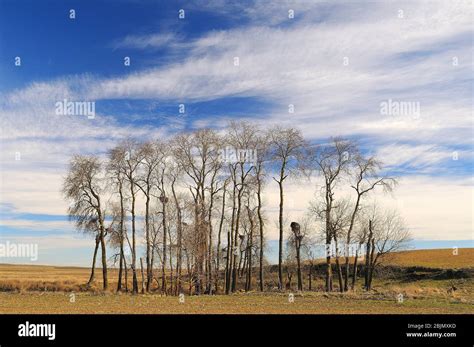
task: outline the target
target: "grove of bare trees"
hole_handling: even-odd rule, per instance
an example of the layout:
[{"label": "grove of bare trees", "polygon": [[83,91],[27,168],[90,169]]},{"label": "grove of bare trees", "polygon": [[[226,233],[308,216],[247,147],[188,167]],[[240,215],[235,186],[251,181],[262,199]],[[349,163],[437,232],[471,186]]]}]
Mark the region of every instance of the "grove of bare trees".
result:
[{"label": "grove of bare trees", "polygon": [[[250,291],[291,288],[291,278],[296,271],[297,291],[313,290],[318,279],[317,264],[324,267],[324,290],[334,291],[333,273],[337,274],[337,289],[342,292],[355,289],[361,270],[364,278],[363,288],[370,291],[374,273],[386,254],[402,248],[409,239],[409,232],[397,211],[382,208],[370,198],[375,191],[388,192],[395,188],[396,179],[385,175],[380,161],[360,150],[355,142],[337,138],[316,145],[306,141],[299,129],[278,127],[263,130],[251,122],[229,122],[225,130],[204,129],[178,134],[171,138],[145,141],[129,138],[120,142],[104,156],[76,155],[72,157],[63,185],[63,194],[70,204],[68,214],[80,230],[94,236],[94,248],[89,286],[94,282],[96,261],[100,248],[103,290],[109,286],[108,268],[118,268],[116,291],[129,291],[134,294],[156,291],[164,295],[231,293],[240,290]],[[304,217],[290,224],[285,218],[285,184],[292,180],[304,180],[305,185],[311,184],[316,193]],[[270,219],[265,192],[278,189],[278,269],[273,272],[266,245]]]}]

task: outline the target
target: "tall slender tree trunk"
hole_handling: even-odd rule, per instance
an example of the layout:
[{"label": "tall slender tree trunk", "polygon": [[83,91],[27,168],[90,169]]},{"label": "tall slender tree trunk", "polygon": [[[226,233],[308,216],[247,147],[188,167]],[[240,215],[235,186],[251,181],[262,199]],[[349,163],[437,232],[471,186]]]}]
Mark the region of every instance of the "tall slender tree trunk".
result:
[{"label": "tall slender tree trunk", "polygon": [[301,291],[303,291],[303,285],[301,268],[300,253],[300,243],[301,241],[297,239],[296,242],[297,242],[296,246],[296,250],[297,268],[298,286],[298,290]]},{"label": "tall slender tree trunk", "polygon": [[90,287],[94,281],[95,273],[96,260],[99,246],[100,242],[100,238],[99,235],[96,235],[95,246],[93,255],[93,259],[91,268],[91,272],[90,277],[87,283],[87,287]]},{"label": "tall slender tree trunk", "polygon": [[372,222],[373,221],[369,220],[369,232],[367,241],[366,246],[366,251],[365,274],[364,272],[365,280],[365,288],[367,291],[370,290],[369,282],[370,274],[370,262],[371,248],[372,234],[373,236],[372,229]]},{"label": "tall slender tree trunk", "polygon": [[216,259],[215,280],[215,293],[217,294],[219,290],[220,265],[221,249],[221,235],[223,227],[225,212],[226,187],[227,182],[225,182],[223,188],[222,203],[221,216],[219,226],[218,234],[217,249]]},{"label": "tall slender tree trunk", "polygon": [[373,255],[375,254],[375,241],[373,237],[372,236],[371,245],[371,250],[370,259],[371,259],[369,263],[370,267],[369,272],[368,286],[368,290],[371,290],[372,286],[373,272],[374,274],[375,265],[377,260],[377,256]]},{"label": "tall slender tree trunk", "polygon": [[[357,277],[357,271],[358,261],[359,249],[357,249],[356,252],[354,259],[353,267],[352,271],[352,275],[351,290],[354,291]],[[359,246],[360,248],[360,245]]]},{"label": "tall slender tree trunk", "polygon": [[118,277],[117,288],[117,292],[121,291],[122,287],[123,268],[123,256],[124,258],[123,249],[123,245],[122,242],[120,246],[119,265]]},{"label": "tall slender tree trunk", "polygon": [[[240,249],[239,264],[237,274],[238,274],[238,278],[240,278],[243,276],[243,272],[246,265],[247,250],[245,247],[244,250]],[[244,242],[241,242],[241,247],[243,243]]]},{"label": "tall slender tree trunk", "polygon": [[149,219],[150,193],[149,188],[149,184],[147,181],[147,189],[145,205],[145,227],[146,249],[146,292],[149,292],[152,279],[151,270],[151,256],[150,252],[151,246],[150,242]]},{"label": "tall slender tree trunk", "polygon": [[166,273],[167,249],[167,231],[168,233],[167,226],[166,204],[166,198],[163,193],[162,209],[162,213],[163,233],[163,238],[162,253],[163,251],[162,260],[162,277],[161,290],[162,294],[166,294],[167,290]]},{"label": "tall slender tree trunk", "polygon": [[332,207],[332,201],[330,195],[330,186],[326,182],[326,209],[325,213],[326,225],[326,291],[328,292],[332,291],[332,276],[331,253],[332,231],[331,222],[330,218],[331,218],[330,212]]},{"label": "tall slender tree trunk", "polygon": [[120,236],[120,261],[118,277],[117,290],[117,292],[121,291],[122,287],[123,266],[125,254],[124,253],[124,212],[125,214],[124,207],[123,198],[122,185],[122,181],[119,181],[119,185],[120,205],[120,224],[119,228]]},{"label": "tall slender tree trunk", "polygon": [[344,291],[347,291],[348,289],[349,273],[350,269],[349,262],[349,248],[351,240],[351,235],[355,221],[355,218],[359,207],[361,196],[362,195],[358,194],[356,202],[354,208],[353,212],[352,212],[350,224],[347,232],[346,245],[345,259],[344,278]]},{"label": "tall slender tree trunk", "polygon": [[182,230],[183,226],[182,221],[182,213],[176,193],[174,185],[176,180],[173,180],[171,187],[177,211],[177,220],[178,224],[177,229],[177,261],[176,268],[177,276],[176,280],[177,284],[177,294],[180,294],[182,290],[182,276],[181,278],[182,272]]},{"label": "tall slender tree trunk", "polygon": [[143,263],[143,259],[144,258],[140,257],[141,274],[141,291],[143,295],[145,292],[145,277]]},{"label": "tall slender tree trunk", "polygon": [[236,215],[234,236],[233,247],[235,251],[233,252],[232,281],[232,289],[231,287],[232,292],[236,292],[237,281],[237,277],[238,271],[237,264],[239,241],[238,243],[239,235],[239,228],[241,208],[241,202],[243,187],[238,190],[237,199],[237,210]]},{"label": "tall slender tree trunk", "polygon": [[123,259],[124,269],[125,289],[126,293],[127,292],[129,291],[128,286],[128,269],[126,259],[124,255]]},{"label": "tall slender tree trunk", "polygon": [[103,289],[107,291],[108,286],[107,265],[106,258],[106,254],[105,233],[103,225],[101,227],[100,241],[101,245],[102,271],[103,275]]},{"label": "tall slender tree trunk", "polygon": [[226,294],[229,294],[231,287],[231,282],[233,267],[233,263],[234,245],[233,238],[235,221],[236,203],[236,183],[234,182],[232,198],[232,206],[231,225],[230,229],[227,234],[227,249],[226,272]]},{"label": "tall slender tree trunk", "polygon": [[[170,245],[169,253],[169,257],[170,275],[169,290],[172,295],[173,290],[174,272],[173,263],[173,259],[171,250],[171,246]],[[171,231],[172,230],[168,229],[168,235],[171,245]]]},{"label": "tall slender tree trunk", "polygon": [[250,225],[250,233],[249,238],[247,244],[248,254],[247,259],[248,257],[248,267],[247,276],[246,287],[246,291],[250,291],[252,288],[252,256],[253,240],[254,220],[252,215],[251,214],[250,208],[248,208],[249,213]]},{"label": "tall slender tree trunk", "polygon": [[136,270],[136,227],[135,204],[135,199],[134,185],[132,179],[131,182],[131,190],[132,204],[131,208],[132,222],[132,262],[131,266],[132,270],[132,293],[137,295],[138,291],[138,282]]},{"label": "tall slender tree trunk", "polygon": [[207,277],[206,290],[209,295],[213,294],[212,293],[212,289],[213,283],[212,273],[213,251],[213,238],[212,215],[212,211],[214,203],[214,193],[211,188],[209,208],[208,211],[208,232],[209,230],[208,237],[208,246],[207,259],[208,257],[207,266]]},{"label": "tall slender tree trunk", "polygon": [[335,258],[335,260],[338,277],[339,287],[339,291],[342,292],[344,291],[343,276],[340,261],[339,250],[337,238],[336,234],[334,232],[333,238],[334,236],[335,248],[336,253]]},{"label": "tall slender tree trunk", "polygon": [[264,223],[261,210],[262,209],[261,188],[261,181],[259,176],[260,174],[260,168],[257,174],[257,197],[258,203],[257,210],[257,214],[259,222],[259,236],[260,240],[259,257],[259,287],[260,291],[264,292],[264,275],[263,271],[264,251]]},{"label": "tall slender tree trunk", "polygon": [[282,173],[280,177],[280,181],[278,182],[279,186],[280,197],[279,208],[279,250],[278,273],[278,289],[281,290],[283,289],[283,272],[282,268],[283,252],[283,210],[284,202],[283,181],[282,183],[283,175],[283,170]]}]

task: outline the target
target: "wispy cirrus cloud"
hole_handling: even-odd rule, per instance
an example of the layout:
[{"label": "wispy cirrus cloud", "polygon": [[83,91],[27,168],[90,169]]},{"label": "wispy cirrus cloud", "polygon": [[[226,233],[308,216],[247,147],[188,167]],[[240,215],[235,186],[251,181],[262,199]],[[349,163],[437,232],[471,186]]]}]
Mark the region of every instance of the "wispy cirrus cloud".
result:
[{"label": "wispy cirrus cloud", "polygon": [[177,47],[179,42],[182,38],[175,33],[166,32],[168,33],[155,33],[143,35],[129,35],[119,40],[115,41],[111,46],[115,49],[131,48],[134,49],[153,49],[164,48]]}]

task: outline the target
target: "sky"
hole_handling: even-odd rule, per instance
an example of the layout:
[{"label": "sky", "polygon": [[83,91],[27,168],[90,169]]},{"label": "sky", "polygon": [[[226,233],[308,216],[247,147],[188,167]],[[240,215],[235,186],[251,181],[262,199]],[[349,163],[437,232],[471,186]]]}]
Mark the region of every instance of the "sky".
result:
[{"label": "sky", "polygon": [[[234,2],[223,0],[199,1],[116,1],[0,0],[0,242],[36,243],[40,251],[37,264],[89,265],[94,241],[77,232],[66,216],[67,204],[59,192],[69,159],[74,153],[102,155],[118,141],[130,135],[143,139],[172,136],[175,132],[210,127],[222,129],[230,119],[248,119],[265,128],[277,124],[297,127],[313,143],[326,141],[330,136],[340,136],[356,140],[365,152],[376,155],[385,164],[386,172],[398,176],[400,184],[392,194],[375,196],[378,202],[400,209],[419,248],[463,246],[473,246],[473,27],[473,7],[470,1],[274,1],[259,0]],[[317,185],[290,181],[287,189],[289,218],[299,218],[315,194]],[[57,114],[55,104],[64,100],[95,102],[95,117]],[[268,188],[265,197],[269,218],[276,219],[277,188]],[[271,245],[277,238],[277,227],[270,222],[267,235]],[[25,259],[0,258],[0,262],[29,262]],[[185,106],[185,113],[179,113],[180,104]]]}]

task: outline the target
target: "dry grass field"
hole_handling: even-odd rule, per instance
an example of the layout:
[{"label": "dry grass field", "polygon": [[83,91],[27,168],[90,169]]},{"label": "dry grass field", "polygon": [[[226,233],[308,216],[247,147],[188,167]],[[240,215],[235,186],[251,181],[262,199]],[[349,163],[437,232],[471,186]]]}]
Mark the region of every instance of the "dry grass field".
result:
[{"label": "dry grass field", "polygon": [[[446,279],[421,279],[413,281],[390,279],[375,279],[373,292],[366,293],[360,289],[345,294],[316,292],[294,293],[294,301],[289,300],[290,292],[278,293],[240,292],[232,295],[196,296],[185,296],[185,303],[180,303],[178,297],[153,294],[133,296],[129,294],[114,294],[113,290],[117,274],[116,270],[111,270],[109,276],[112,289],[106,293],[100,291],[100,268],[96,273],[97,280],[94,290],[85,292],[83,285],[90,277],[88,268],[18,265],[0,265],[0,313],[6,314],[17,313],[143,313],[147,314],[158,313],[229,314],[236,313],[263,314],[267,313],[276,314],[291,313],[310,314],[395,313],[467,313],[474,313],[474,278]],[[404,267],[418,266],[423,268],[446,269],[474,268],[474,249],[459,249],[458,255],[452,256],[452,250],[430,250],[401,252],[390,257],[385,263],[395,266]],[[403,302],[398,302],[397,298],[399,294],[403,294]],[[456,290],[450,290],[454,286]]]},{"label": "dry grass field", "polygon": [[456,313],[465,314],[474,313],[473,299],[463,299],[462,295],[452,296],[443,295],[421,294],[407,296],[403,303],[398,303],[395,292],[382,294],[328,294],[314,293],[295,294],[294,302],[290,302],[288,294],[263,294],[258,293],[210,296],[199,296],[185,297],[184,303],[180,303],[177,297],[163,297],[159,295],[143,295],[133,296],[129,295],[97,294],[82,293],[76,294],[75,302],[71,302],[71,294],[63,293],[28,293],[20,294],[0,293],[0,312],[4,314],[13,313],[37,313],[41,314],[56,313],[72,314],[77,313],[105,313],[176,314],[288,314],[351,314],[376,313],[380,314],[395,313],[418,314],[422,313],[445,314]]},{"label": "dry grass field", "polygon": [[405,251],[390,254],[385,262],[391,265],[396,265],[404,267],[411,266],[416,266],[432,268],[449,269],[471,268],[474,267],[474,248],[461,248],[457,250],[457,255],[453,255],[453,249],[439,249],[427,250]]}]

